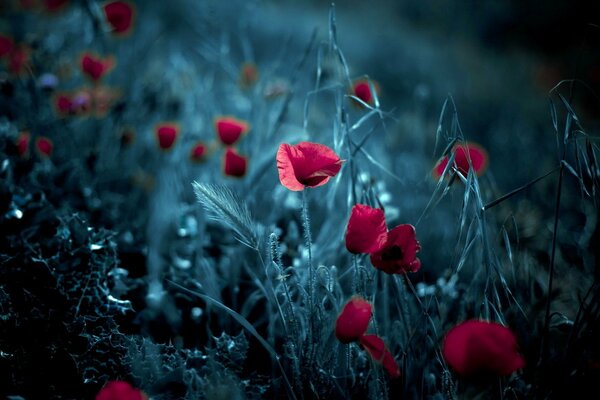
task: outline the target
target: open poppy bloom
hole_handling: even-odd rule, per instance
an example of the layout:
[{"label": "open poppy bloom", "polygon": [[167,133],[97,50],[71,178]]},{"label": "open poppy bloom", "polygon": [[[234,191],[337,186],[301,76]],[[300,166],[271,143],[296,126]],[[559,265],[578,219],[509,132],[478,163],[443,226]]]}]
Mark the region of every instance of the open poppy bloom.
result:
[{"label": "open poppy bloom", "polygon": [[337,339],[342,343],[346,344],[354,341],[358,341],[362,335],[364,335],[368,327],[369,322],[372,316],[372,305],[363,298],[358,296],[353,296],[346,304],[337,318],[336,322],[335,333]]},{"label": "open poppy bloom", "polygon": [[401,375],[399,367],[392,354],[387,348],[383,340],[376,335],[363,335],[360,339],[360,344],[367,352],[373,360],[383,365],[389,375],[393,378],[397,378]]},{"label": "open poppy bloom", "polygon": [[192,146],[190,153],[190,160],[197,162],[203,161],[206,153],[206,145],[202,142],[198,142]]},{"label": "open poppy bloom", "polygon": [[41,157],[46,158],[50,157],[53,151],[53,143],[49,138],[45,137],[39,137],[36,139],[35,146],[38,153]]},{"label": "open poppy bloom", "polygon": [[292,191],[302,191],[306,187],[317,187],[325,184],[340,171],[343,162],[333,150],[326,146],[321,144],[309,142],[301,142],[296,145],[281,144],[278,150],[276,158],[280,181],[283,186]]},{"label": "open poppy bloom", "polygon": [[133,6],[129,3],[125,1],[112,1],[105,4],[102,8],[107,21],[112,28],[114,34],[125,34],[129,32],[133,24],[134,10]]},{"label": "open poppy bloom", "polygon": [[155,133],[159,147],[163,150],[169,150],[173,146],[176,141],[179,134],[179,128],[176,124],[164,123],[156,126]]},{"label": "open poppy bloom", "polygon": [[[352,95],[353,95],[362,101],[367,104],[372,105],[374,101],[374,96],[371,89],[371,83],[374,88],[377,94],[379,94],[379,86],[376,82],[365,79],[359,79],[353,83],[352,91]],[[355,102],[355,104],[361,104],[356,102]]]},{"label": "open poppy bloom", "polygon": [[245,175],[247,167],[247,158],[238,154],[233,148],[227,148],[224,155],[224,174],[228,176],[241,177]]},{"label": "open poppy bloom", "polygon": [[241,135],[246,133],[249,129],[249,126],[247,122],[237,119],[233,117],[226,116],[222,116],[215,119],[215,128],[218,136],[221,142],[226,145],[229,146],[237,142]]},{"label": "open poppy bloom", "polygon": [[245,62],[242,66],[240,70],[240,74],[239,81],[241,87],[246,88],[250,87],[256,83],[259,77],[258,73],[258,69],[255,63],[249,62]]},{"label": "open poppy bloom", "polygon": [[113,59],[110,57],[103,59],[90,53],[84,53],[81,59],[81,63],[80,64],[82,72],[95,82],[99,81],[114,65]]},{"label": "open poppy bloom", "polygon": [[409,224],[398,225],[388,232],[383,211],[361,204],[357,204],[352,209],[345,236],[346,247],[350,252],[370,254],[371,262],[375,268],[379,269],[389,274],[399,274],[407,272],[417,272],[422,264],[416,254],[421,248],[416,236],[415,228]]},{"label": "open poppy bloom", "polygon": [[17,151],[20,156],[25,157],[28,155],[29,151],[29,147],[31,136],[29,132],[25,131],[26,132],[21,132],[16,141]]},{"label": "open poppy bloom", "polygon": [[96,396],[95,400],[147,400],[147,396],[139,389],[135,388],[128,383],[123,381],[110,381],[100,390]]},{"label": "open poppy bloom", "polygon": [[0,58],[8,56],[13,50],[14,46],[14,42],[13,41],[10,37],[0,34]]},{"label": "open poppy bloom", "polygon": [[[461,144],[457,144],[453,147],[452,151],[455,155],[453,167],[466,177],[471,165],[476,175],[480,176],[484,173],[488,163],[488,155],[484,148],[477,144],[472,142],[466,142]],[[440,159],[434,168],[433,173],[438,180],[442,175],[449,161],[449,156],[448,155]]]},{"label": "open poppy bloom", "polygon": [[518,352],[517,340],[511,330],[497,323],[478,320],[470,320],[457,325],[448,332],[443,343],[443,356],[448,363],[459,375],[467,377],[480,373],[486,373],[501,376],[509,375],[518,369],[524,367],[525,363],[524,359]]}]

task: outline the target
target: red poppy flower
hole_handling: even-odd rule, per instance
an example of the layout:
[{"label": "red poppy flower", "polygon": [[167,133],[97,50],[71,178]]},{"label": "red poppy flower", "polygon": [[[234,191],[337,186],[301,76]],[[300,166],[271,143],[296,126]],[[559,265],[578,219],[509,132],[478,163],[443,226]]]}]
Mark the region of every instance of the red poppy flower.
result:
[{"label": "red poppy flower", "polygon": [[327,183],[331,177],[335,176],[340,170],[344,160],[340,160],[339,156],[330,148],[321,144],[309,142],[301,142],[296,145],[281,144],[278,150],[276,158],[280,182],[288,189],[294,191],[301,191],[306,187],[315,187],[323,185]]},{"label": "red poppy flower", "polygon": [[18,75],[22,73],[29,60],[29,52],[27,48],[23,46],[15,46],[12,50],[9,55],[8,66],[9,71],[14,74]]},{"label": "red poppy flower", "polygon": [[457,325],[448,332],[445,338],[443,346],[443,356],[450,366],[461,376],[469,376],[480,373],[487,373],[500,376],[508,375],[525,365],[524,358],[519,354],[517,341],[511,330],[497,323],[475,320],[470,320]]},{"label": "red poppy flower", "polygon": [[0,57],[4,57],[9,55],[13,50],[14,46],[14,42],[13,41],[10,37],[0,34]]},{"label": "red poppy flower", "polygon": [[99,81],[113,66],[114,62],[110,57],[105,59],[95,56],[90,53],[85,53],[81,59],[81,66],[82,72],[95,82]]},{"label": "red poppy flower", "polygon": [[384,246],[387,240],[387,230],[384,213],[381,209],[372,208],[366,205],[360,204],[356,204],[352,209],[345,236],[346,248],[352,253],[370,253],[375,251]]},{"label": "red poppy flower", "polygon": [[53,143],[49,138],[45,137],[39,137],[36,139],[35,146],[37,151],[39,155],[43,158],[47,158],[51,156],[53,151]]},{"label": "red poppy flower", "polygon": [[30,140],[31,136],[30,133],[25,131],[20,134],[16,141],[17,151],[19,155],[25,157],[28,155],[29,149]]},{"label": "red poppy flower", "polygon": [[[476,175],[480,176],[484,173],[488,163],[488,155],[484,148],[477,144],[472,142],[466,142],[464,143],[455,145],[452,150],[455,154],[454,163],[453,165],[462,175],[467,176],[469,169],[469,165],[471,164]],[[439,160],[434,168],[433,173],[436,178],[440,178],[448,163],[450,156],[446,156]]]},{"label": "red poppy flower", "polygon": [[176,141],[179,134],[179,127],[175,124],[164,123],[157,125],[155,129],[155,133],[158,143],[159,147],[163,150],[169,150],[173,146]]},{"label": "red poppy flower", "polygon": [[365,333],[372,315],[372,309],[371,304],[361,297],[355,296],[350,299],[343,308],[336,321],[335,334],[337,338],[340,342],[345,344],[359,340],[361,336]]},{"label": "red poppy flower", "polygon": [[97,394],[95,400],[147,400],[146,395],[140,390],[135,388],[128,383],[123,381],[111,381],[106,384]]},{"label": "red poppy flower", "polygon": [[[379,94],[379,86],[376,82],[365,79],[361,79],[354,82],[352,89],[352,93],[353,95],[367,104],[372,105],[374,101],[374,96],[371,90],[371,84],[374,88],[376,93]],[[361,104],[355,101],[355,104],[361,105]]]},{"label": "red poppy flower", "polygon": [[239,81],[241,88],[247,88],[253,85],[257,82],[259,76],[258,71],[256,64],[249,62],[243,64],[240,70],[240,74]]},{"label": "red poppy flower", "polygon": [[241,135],[246,133],[249,129],[249,125],[245,121],[239,120],[233,117],[223,116],[225,117],[219,117],[215,119],[215,128],[218,136],[222,143],[228,146],[232,145],[239,139]]},{"label": "red poppy flower", "polygon": [[53,103],[55,112],[59,115],[62,116],[70,114],[74,112],[74,108],[73,101],[70,95],[66,93],[57,93],[53,98]]},{"label": "red poppy flower", "polygon": [[421,249],[420,244],[416,238],[416,232],[414,227],[409,224],[403,224],[394,228],[387,233],[387,239],[385,245],[370,254],[371,263],[378,269],[389,274],[399,274],[407,272],[415,272],[419,270],[421,265],[420,259],[416,257],[416,253]]},{"label": "red poppy flower", "polygon": [[117,34],[125,34],[129,32],[133,24],[134,10],[133,6],[129,3],[125,1],[112,1],[105,4],[103,7],[104,14],[109,25],[113,28],[113,32]]},{"label": "red poppy flower", "polygon": [[68,2],[68,0],[43,0],[42,2],[45,9],[50,12],[54,12],[58,11],[64,7]]},{"label": "red poppy flower", "polygon": [[245,175],[247,167],[247,158],[238,154],[233,148],[229,148],[225,151],[224,160],[224,171],[225,175],[230,176],[237,177],[241,177]]},{"label": "red poppy flower", "polygon": [[205,144],[202,142],[198,142],[192,146],[190,153],[190,159],[195,162],[198,162],[203,161],[206,151],[207,150]]},{"label": "red poppy flower", "polygon": [[401,375],[399,367],[390,351],[386,348],[384,341],[379,337],[375,335],[365,335],[360,337],[360,343],[373,360],[383,365],[389,375],[393,378],[397,378]]}]

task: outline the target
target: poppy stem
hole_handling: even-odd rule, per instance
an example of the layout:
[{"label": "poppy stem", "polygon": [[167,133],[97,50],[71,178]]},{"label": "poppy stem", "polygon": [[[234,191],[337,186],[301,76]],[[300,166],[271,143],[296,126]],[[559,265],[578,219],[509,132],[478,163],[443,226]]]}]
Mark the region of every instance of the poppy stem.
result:
[{"label": "poppy stem", "polygon": [[305,243],[308,255],[308,270],[309,274],[308,287],[308,298],[309,320],[309,343],[312,343],[314,330],[314,323],[313,319],[314,309],[314,270],[312,260],[312,248],[311,250],[312,240],[310,226],[310,221],[308,213],[308,202],[306,196],[306,189],[302,191],[302,221],[304,233]]}]

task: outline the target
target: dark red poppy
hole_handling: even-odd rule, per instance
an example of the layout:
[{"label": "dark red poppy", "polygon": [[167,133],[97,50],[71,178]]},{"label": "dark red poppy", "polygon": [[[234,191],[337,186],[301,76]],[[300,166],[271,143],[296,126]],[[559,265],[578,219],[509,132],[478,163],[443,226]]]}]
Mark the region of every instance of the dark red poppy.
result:
[{"label": "dark red poppy", "polygon": [[346,248],[352,253],[370,253],[375,251],[384,246],[387,240],[387,229],[383,210],[374,208],[361,204],[357,204],[352,209],[345,236]]},{"label": "dark red poppy", "polygon": [[359,340],[362,335],[366,332],[372,315],[372,308],[370,303],[360,296],[353,296],[346,304],[339,315],[336,320],[335,335],[340,342],[345,344]]},{"label": "dark red poppy", "polygon": [[321,144],[309,142],[301,142],[296,145],[281,144],[278,150],[276,158],[280,181],[283,186],[292,191],[301,191],[306,187],[317,187],[325,184],[340,171],[343,162],[333,150],[326,146]]},{"label": "dark red poppy", "polygon": [[74,111],[73,101],[70,95],[66,93],[58,93],[54,96],[53,101],[55,111],[58,115],[63,116],[73,113]]},{"label": "dark red poppy", "polygon": [[179,127],[175,124],[168,123],[164,123],[156,126],[155,130],[155,134],[157,139],[158,145],[162,150],[168,150],[172,148],[178,137],[179,133]]},{"label": "dark red poppy", "polygon": [[85,53],[81,59],[81,69],[83,73],[95,82],[99,81],[110,69],[114,65],[113,61],[110,57],[105,59],[96,56],[90,53]]},{"label": "dark red poppy", "polygon": [[246,121],[239,120],[233,117],[225,116],[221,117],[217,117],[215,120],[215,128],[218,136],[221,142],[226,145],[229,146],[237,142],[241,135],[246,133],[249,129],[249,125]]},{"label": "dark red poppy", "polygon": [[407,272],[415,272],[419,270],[421,266],[420,260],[416,257],[416,253],[421,249],[420,244],[416,238],[416,232],[414,227],[409,224],[403,224],[394,228],[387,233],[387,240],[383,246],[370,254],[371,262],[375,268],[379,269],[389,274],[401,274]]},{"label": "dark red poppy", "polygon": [[45,9],[50,12],[55,12],[60,10],[65,6],[67,5],[68,1],[69,0],[43,0],[42,2]]},{"label": "dark red poppy", "polygon": [[35,146],[36,150],[39,155],[43,158],[47,158],[51,156],[53,151],[53,143],[49,138],[45,137],[39,137],[36,139]]},{"label": "dark red poppy", "polygon": [[110,381],[100,390],[96,396],[95,400],[147,400],[146,395],[140,390],[135,388],[127,382],[121,381]]},{"label": "dark red poppy", "polygon": [[238,154],[233,148],[227,148],[225,152],[224,159],[224,171],[225,175],[230,176],[237,177],[241,177],[245,175],[247,167],[247,158]]},{"label": "dark red poppy", "polygon": [[17,151],[19,155],[25,157],[28,155],[29,151],[29,146],[31,137],[30,133],[25,131],[26,132],[21,132],[16,141]]},{"label": "dark red poppy", "polygon": [[375,335],[364,335],[360,337],[360,344],[367,352],[373,360],[383,365],[389,375],[393,378],[397,378],[401,375],[399,367],[390,351],[386,348],[384,341],[379,337]]},{"label": "dark red poppy", "polygon": [[190,160],[197,162],[203,161],[206,153],[206,145],[202,142],[196,142],[192,147],[190,151]]},{"label": "dark red poppy", "polygon": [[249,62],[243,64],[240,70],[240,74],[239,81],[241,88],[247,88],[253,86],[258,80],[259,76],[258,72],[258,68],[255,63]]},{"label": "dark red poppy", "polygon": [[504,376],[509,375],[516,370],[524,367],[525,363],[524,359],[519,353],[516,338],[511,330],[497,323],[477,320],[470,320],[457,325],[448,332],[443,343],[443,355],[448,364],[461,376],[470,376],[482,373]]},{"label": "dark red poppy", "polygon": [[18,75],[24,72],[25,68],[29,61],[29,51],[26,47],[22,46],[15,46],[9,54],[8,57],[8,68],[11,73]]},{"label": "dark red poppy", "polygon": [[[488,163],[488,155],[484,148],[477,144],[472,142],[466,142],[464,143],[455,145],[452,150],[455,155],[453,166],[464,176],[466,177],[468,173],[470,164],[472,165],[473,169],[477,176],[480,176],[484,173]],[[448,155],[440,159],[434,168],[433,173],[436,178],[439,179],[443,173],[449,161],[449,156]]]},{"label": "dark red poppy", "polygon": [[[362,101],[367,104],[372,105],[374,101],[374,95],[371,89],[371,84],[374,88],[377,95],[379,92],[379,86],[376,82],[365,79],[361,79],[353,82],[352,93],[353,95]],[[355,102],[356,105],[361,103]]]},{"label": "dark red poppy", "polygon": [[128,33],[133,25],[134,11],[134,7],[129,2],[123,1],[113,1],[106,3],[103,7],[103,11],[109,25],[113,28],[113,32],[117,34],[124,34]]},{"label": "dark red poppy", "polygon": [[0,58],[8,56],[13,50],[14,48],[14,43],[12,39],[10,37],[0,34]]}]

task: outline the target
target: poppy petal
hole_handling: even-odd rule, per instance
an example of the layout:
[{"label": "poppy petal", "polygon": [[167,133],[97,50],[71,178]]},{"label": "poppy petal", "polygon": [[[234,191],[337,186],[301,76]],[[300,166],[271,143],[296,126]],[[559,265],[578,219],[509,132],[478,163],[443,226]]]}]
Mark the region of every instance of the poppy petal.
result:
[{"label": "poppy petal", "polygon": [[147,398],[144,393],[140,390],[135,388],[128,383],[123,381],[111,381],[106,384],[97,394],[95,400],[146,400]]},{"label": "poppy petal", "polygon": [[230,176],[237,177],[241,177],[245,175],[247,167],[247,158],[238,154],[235,150],[231,148],[227,148],[224,158],[224,171],[225,175]]},{"label": "poppy petal", "polygon": [[[459,172],[465,176],[467,175],[471,165],[476,175],[481,176],[486,170],[488,162],[488,155],[485,149],[476,143],[470,142],[464,142],[466,143],[456,145],[453,147],[454,157],[454,166]],[[450,156],[445,156],[441,159],[440,159],[434,168],[433,173],[436,178],[440,178],[448,163]]]},{"label": "poppy petal", "polygon": [[524,358],[519,354],[516,338],[511,330],[499,324],[485,321],[471,320],[457,325],[448,332],[445,338],[443,346],[443,356],[450,366],[461,376],[470,376],[480,373],[490,373],[494,375],[503,376],[509,375],[518,369],[524,367],[525,363]]},{"label": "poppy petal", "polygon": [[340,342],[346,344],[358,340],[366,331],[372,315],[372,309],[371,304],[361,297],[355,296],[348,301],[337,318],[336,320],[335,335]]},{"label": "poppy petal", "polygon": [[49,138],[45,137],[40,137],[36,139],[35,145],[36,149],[39,155],[44,158],[47,158],[51,156],[53,151],[53,143]]},{"label": "poppy petal", "polygon": [[103,8],[104,14],[108,23],[113,29],[113,33],[122,34],[127,33],[131,29],[134,15],[134,8],[130,3],[123,1],[113,1],[104,5]]},{"label": "poppy petal", "polygon": [[203,160],[206,152],[206,147],[204,143],[200,142],[198,142],[191,148],[190,155],[190,159],[195,162],[198,162]]},{"label": "poppy petal", "polygon": [[294,191],[299,191],[303,190],[305,186],[314,187],[324,185],[328,180],[339,172],[344,161],[330,148],[322,144],[307,142],[301,142],[296,145],[281,144],[278,150],[276,158],[280,181],[288,189]]},{"label": "poppy petal", "polygon": [[401,375],[399,367],[390,351],[386,348],[384,341],[376,335],[365,335],[360,338],[360,343],[373,360],[383,365],[389,375],[393,378],[397,378]]},{"label": "poppy petal", "polygon": [[163,124],[157,126],[155,130],[156,136],[158,143],[159,147],[163,150],[169,150],[173,146],[177,139],[179,133],[179,129],[176,125],[172,124]]},{"label": "poppy petal", "polygon": [[231,117],[220,117],[215,120],[215,127],[218,136],[222,143],[229,146],[237,142],[241,135],[245,133],[249,130],[249,125],[244,121]]},{"label": "poppy petal", "polygon": [[420,260],[416,257],[416,253],[420,251],[421,247],[419,242],[416,238],[416,232],[414,226],[408,224],[404,224],[396,227],[388,232],[385,245],[371,254],[371,261],[373,266],[389,274],[399,274],[407,272],[415,272],[419,270],[421,266]]},{"label": "poppy petal", "polygon": [[371,102],[373,97],[371,91],[368,81],[360,81],[355,84],[353,89],[354,93],[355,96],[364,102],[368,104]]},{"label": "poppy petal", "polygon": [[84,74],[94,81],[99,81],[108,71],[113,65],[113,61],[109,58],[103,60],[102,58],[96,57],[89,53],[85,53],[81,59],[81,69]]},{"label": "poppy petal", "polygon": [[345,239],[347,249],[352,253],[372,253],[384,246],[387,240],[387,229],[383,210],[361,204],[357,204],[352,209],[350,218],[348,222]]},{"label": "poppy petal", "polygon": [[0,57],[4,57],[9,55],[13,50],[14,46],[14,42],[13,41],[10,37],[0,34]]},{"label": "poppy petal", "polygon": [[16,141],[17,151],[20,156],[27,156],[27,155],[29,151],[29,147],[31,136],[29,132],[22,132],[19,136]]}]

